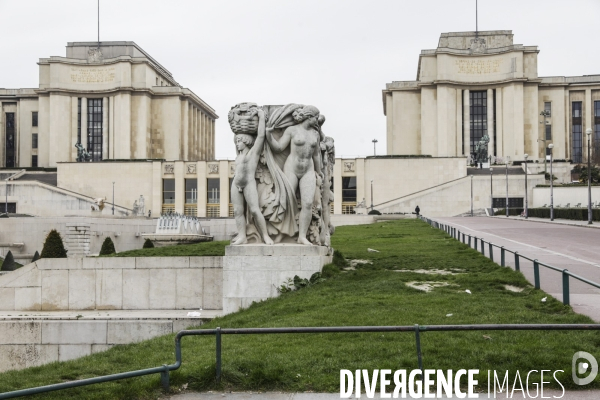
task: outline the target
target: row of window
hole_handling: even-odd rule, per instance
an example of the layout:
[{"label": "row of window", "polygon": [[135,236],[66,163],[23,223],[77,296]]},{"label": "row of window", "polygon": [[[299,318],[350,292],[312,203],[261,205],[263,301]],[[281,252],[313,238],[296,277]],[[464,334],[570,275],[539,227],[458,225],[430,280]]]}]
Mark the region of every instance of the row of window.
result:
[{"label": "row of window", "polygon": [[[348,203],[352,204],[352,210],[356,203],[357,195],[356,177],[342,177],[342,199],[343,203]],[[217,209],[220,202],[220,178],[207,178],[207,205],[214,205]],[[198,194],[197,179],[184,179],[185,193],[185,207],[190,208],[198,203]],[[176,196],[175,179],[163,179],[163,211],[167,205],[167,208],[174,207]],[[230,188],[232,184],[232,177],[229,181]]]}]

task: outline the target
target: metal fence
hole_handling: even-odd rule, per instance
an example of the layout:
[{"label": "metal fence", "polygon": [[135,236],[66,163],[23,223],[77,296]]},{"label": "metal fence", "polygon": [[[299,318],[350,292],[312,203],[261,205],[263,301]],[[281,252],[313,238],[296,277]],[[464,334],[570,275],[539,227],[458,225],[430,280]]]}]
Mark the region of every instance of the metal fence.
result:
[{"label": "metal fence", "polygon": [[500,249],[500,265],[504,267],[507,266],[506,261],[506,252],[514,256],[515,271],[520,271],[520,265],[521,259],[529,261],[533,263],[534,285],[536,289],[540,289],[540,266],[562,273],[563,304],[570,305],[570,277],[600,289],[600,284],[578,275],[571,272],[566,269],[556,267],[528,257],[521,254],[517,251],[511,251],[503,246],[499,246],[491,242],[488,242],[481,238],[467,234],[450,225],[443,224],[420,215],[420,219],[426,222],[433,227],[442,230],[455,239],[478,251],[485,256],[485,248],[488,247],[487,257],[494,261],[494,257],[493,248]]},{"label": "metal fence", "polygon": [[215,362],[216,366],[215,375],[216,382],[220,384],[222,367],[222,335],[284,334],[308,334],[341,333],[392,332],[406,332],[415,334],[416,355],[419,369],[423,371],[423,359],[420,338],[422,332],[478,331],[538,331],[561,330],[600,330],[600,324],[483,324],[479,325],[433,325],[425,326],[421,325],[407,326],[365,326],[343,327],[293,327],[271,328],[242,328],[186,330],[178,332],[175,338],[175,354],[176,360],[174,364],[110,375],[14,391],[0,394],[0,399],[7,399],[83,386],[153,374],[161,374],[161,386],[165,391],[169,390],[169,372],[180,368],[182,362],[181,339],[186,336],[215,336],[216,346]]}]

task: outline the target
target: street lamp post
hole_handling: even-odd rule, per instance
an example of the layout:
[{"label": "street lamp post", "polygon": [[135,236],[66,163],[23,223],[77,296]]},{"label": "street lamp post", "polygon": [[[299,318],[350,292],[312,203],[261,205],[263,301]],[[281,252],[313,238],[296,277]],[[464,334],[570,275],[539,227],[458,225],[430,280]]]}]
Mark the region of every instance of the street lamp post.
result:
[{"label": "street lamp post", "polygon": [[528,154],[524,154],[525,166],[525,201],[524,216],[527,220],[528,218],[528,181],[527,183],[528,173],[527,164]]},{"label": "street lamp post", "polygon": [[548,145],[548,149],[550,149],[550,198],[551,196],[550,203],[550,220],[553,221],[554,219],[553,197],[553,171],[552,167],[553,161],[553,145],[552,143]]},{"label": "street lamp post", "polygon": [[588,184],[588,225],[592,225],[592,213],[591,190],[591,164],[590,147],[591,145],[590,138],[591,140],[592,128],[586,129],[586,134],[588,139],[587,144],[587,150]]},{"label": "street lamp post", "polygon": [[376,156],[376,143],[378,143],[378,140],[377,139],[373,139],[372,141],[374,146],[374,156]]},{"label": "street lamp post", "polygon": [[491,203],[490,203],[492,211],[493,213],[493,169],[494,168],[490,167],[490,199]]},{"label": "street lamp post", "polygon": [[8,210],[7,206],[8,202],[7,200],[8,194],[8,179],[9,178],[5,179],[5,212],[7,217],[8,215]]},{"label": "street lamp post", "polygon": [[508,189],[508,160],[506,160],[505,163],[505,167],[506,172],[505,176],[506,182],[506,201],[505,205],[506,215],[507,219],[509,217],[508,202],[509,204]]},{"label": "street lamp post", "polygon": [[374,207],[373,204],[373,180],[371,180],[371,210],[372,212]]},{"label": "street lamp post", "polygon": [[115,182],[114,181],[112,182],[113,186],[112,207],[112,215],[114,215],[115,206],[114,197],[114,186]]}]

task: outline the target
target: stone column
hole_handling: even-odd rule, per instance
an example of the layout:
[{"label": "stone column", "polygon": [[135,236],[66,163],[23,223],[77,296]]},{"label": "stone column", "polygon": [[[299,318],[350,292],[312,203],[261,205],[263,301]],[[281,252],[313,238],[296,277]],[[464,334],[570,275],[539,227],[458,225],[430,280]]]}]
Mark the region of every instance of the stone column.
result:
[{"label": "stone column", "polygon": [[185,195],[185,184],[184,175],[185,163],[182,161],[176,161],[174,164],[175,191],[175,212],[182,214],[184,213]]},{"label": "stone column", "polygon": [[336,158],[335,160],[333,177],[334,181],[334,214],[342,214],[342,159]]},{"label": "stone column", "polygon": [[[584,113],[585,119],[582,129],[582,150],[583,160],[587,163],[588,146],[588,142],[586,132],[587,129],[593,129],[593,122],[594,111],[592,98],[591,93],[591,89],[585,89]],[[593,140],[594,134],[591,139],[590,144],[593,151]]]},{"label": "stone column", "polygon": [[487,93],[487,132],[490,139],[488,146],[488,156],[494,156],[494,109],[495,103],[494,105],[493,90],[488,88]]},{"label": "stone column", "polygon": [[229,160],[220,160],[219,163],[220,192],[220,217],[229,217],[229,207],[230,199],[229,193],[230,189],[229,182]]},{"label": "stone column", "polygon": [[88,133],[87,128],[87,115],[88,117],[87,108],[87,98],[83,97],[81,99],[81,143],[83,147],[87,149],[88,143],[87,137]]},{"label": "stone column", "polygon": [[463,119],[464,127],[463,146],[463,150],[464,156],[468,157],[470,154],[470,99],[469,90],[467,89],[463,91]]},{"label": "stone column", "polygon": [[108,98],[104,96],[102,104],[103,115],[102,128],[102,159],[109,159],[108,146],[108,123],[109,115]]},{"label": "stone column", "polygon": [[199,161],[197,164],[197,186],[198,192],[197,197],[198,217],[206,217],[207,195],[207,163],[204,161]]}]

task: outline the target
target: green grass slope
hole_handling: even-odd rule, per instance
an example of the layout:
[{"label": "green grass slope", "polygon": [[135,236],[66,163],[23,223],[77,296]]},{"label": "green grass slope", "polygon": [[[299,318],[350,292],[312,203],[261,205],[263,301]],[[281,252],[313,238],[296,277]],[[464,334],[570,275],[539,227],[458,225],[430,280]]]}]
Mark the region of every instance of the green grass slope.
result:
[{"label": "green grass slope", "polygon": [[[213,320],[202,328],[316,326],[405,325],[513,323],[591,323],[591,319],[577,314],[550,296],[544,304],[540,300],[548,295],[531,287],[521,274],[499,266],[440,231],[418,220],[404,220],[364,226],[338,228],[332,244],[349,259],[360,259],[372,262],[332,276],[322,283],[255,304],[243,311]],[[221,387],[215,384],[215,337],[185,337],[182,341],[183,366],[170,375],[173,389],[187,384],[189,389],[202,390],[221,388],[236,390],[266,390],[339,392],[339,369],[416,369],[417,363],[414,333],[353,333],[347,334],[223,335],[223,379]],[[600,354],[600,332],[505,332],[424,332],[421,336],[424,368],[441,369],[480,369],[480,388],[485,390],[487,379],[484,371],[491,370],[527,373],[531,369],[565,370],[557,375],[563,385],[573,388],[571,377],[571,359],[576,350]],[[73,361],[0,374],[0,391],[5,391],[156,366],[174,362],[174,334],[135,344],[116,347],[108,351]],[[35,398],[121,399],[155,398],[160,395],[158,375],[74,389],[40,396]],[[424,292],[408,287],[406,282],[445,282],[447,286]],[[448,269],[459,275],[428,275],[396,270]],[[523,288],[521,293],[510,292],[503,287],[507,284]],[[529,380],[539,382],[539,375],[532,374]],[[600,386],[598,377],[588,388]],[[378,253],[368,252],[366,248],[377,249]]]}]

